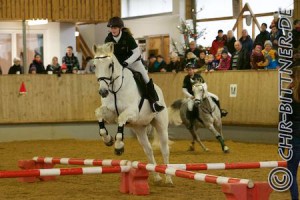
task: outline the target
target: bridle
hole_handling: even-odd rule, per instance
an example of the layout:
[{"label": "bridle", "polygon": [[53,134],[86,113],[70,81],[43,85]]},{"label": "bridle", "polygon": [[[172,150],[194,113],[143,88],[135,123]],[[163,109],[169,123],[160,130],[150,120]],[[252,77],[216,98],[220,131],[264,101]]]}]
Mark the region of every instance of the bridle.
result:
[{"label": "bridle", "polygon": [[[115,81],[121,76],[118,76],[114,78],[113,77],[114,72],[115,68],[114,69],[114,64],[113,59],[109,66],[110,69],[111,67],[111,76],[109,77],[100,77],[96,80],[100,83],[101,81],[105,82],[108,87],[108,91],[114,95],[115,103],[115,107],[118,117],[119,115],[119,113],[117,105],[117,94],[122,87],[124,80],[124,67],[122,70],[122,81],[118,89],[116,90],[114,90],[114,85]],[[98,57],[93,58],[97,60],[108,58],[106,57],[111,57],[109,56],[100,56]],[[110,88],[111,85],[111,90]]]},{"label": "bridle", "polygon": [[[199,106],[201,110],[205,113],[212,115],[213,111],[214,113],[215,107],[212,107],[210,103],[208,101],[208,106],[206,106],[203,104],[204,100],[208,100],[209,96],[204,97],[204,88],[205,87],[201,86],[203,91],[202,93],[201,100],[197,99],[195,99],[195,104],[196,102],[199,103]],[[195,87],[199,85],[200,87],[200,84],[198,83],[194,84],[193,87]]]},{"label": "bridle", "polygon": [[[113,93],[111,94],[116,94],[121,88],[123,84],[124,75],[123,74],[123,69],[122,72],[122,81],[119,88],[115,91],[114,89],[114,85],[115,81],[121,76],[118,76],[114,78],[113,77],[114,72],[115,68],[114,66],[114,62],[112,61],[109,66],[109,67],[111,70],[111,76],[109,77],[100,77],[96,80],[99,82],[101,81],[105,82],[108,87],[109,92]],[[98,57],[93,58],[97,60],[104,59],[109,57],[111,56],[100,56]],[[111,85],[111,90],[110,88]]]}]

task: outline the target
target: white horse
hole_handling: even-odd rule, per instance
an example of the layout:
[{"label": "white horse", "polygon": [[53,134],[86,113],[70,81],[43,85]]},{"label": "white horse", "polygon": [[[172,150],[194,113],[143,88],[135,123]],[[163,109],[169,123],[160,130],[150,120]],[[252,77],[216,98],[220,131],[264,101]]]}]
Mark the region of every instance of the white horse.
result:
[{"label": "white horse", "polygon": [[[165,165],[169,163],[168,129],[168,113],[166,109],[158,113],[153,113],[147,100],[146,99],[139,110],[139,105],[142,99],[139,93],[137,85],[133,77],[133,73],[127,68],[122,67],[114,55],[113,43],[107,43],[103,45],[94,45],[93,49],[95,54],[94,63],[96,67],[95,74],[99,83],[99,93],[101,96],[102,105],[96,109],[95,114],[98,120],[100,129],[99,132],[101,137],[106,145],[111,146],[115,142],[115,154],[120,155],[124,152],[124,128],[125,124],[129,126],[136,135],[138,140],[147,156],[149,163],[156,164],[152,149],[147,136],[147,131],[151,125],[156,129],[160,142],[160,148]],[[115,139],[110,135],[108,133],[103,122],[113,123],[117,123],[118,127]],[[165,107],[166,107],[161,89],[155,85],[155,88],[158,94],[160,103]],[[160,181],[161,177],[158,173],[154,173],[154,181]],[[167,175],[166,178],[166,183],[172,184],[171,176]]]},{"label": "white horse", "polygon": [[[225,153],[229,152],[229,148],[225,144],[222,132],[222,126],[221,115],[220,110],[217,105],[216,105],[208,94],[207,88],[204,83],[201,83],[197,81],[193,85],[193,90],[195,99],[194,100],[181,99],[174,102],[169,108],[169,116],[171,124],[179,125],[182,123],[187,127],[192,135],[193,139],[191,143],[190,150],[194,151],[194,143],[198,142],[203,149],[203,150],[208,151],[208,150],[202,142],[196,132],[199,127],[204,127],[208,128],[210,132],[212,132],[220,143],[223,151]],[[196,110],[191,114],[196,115],[192,117],[188,117],[188,111],[189,104],[192,100],[194,102]],[[191,118],[194,118],[192,122]]]}]

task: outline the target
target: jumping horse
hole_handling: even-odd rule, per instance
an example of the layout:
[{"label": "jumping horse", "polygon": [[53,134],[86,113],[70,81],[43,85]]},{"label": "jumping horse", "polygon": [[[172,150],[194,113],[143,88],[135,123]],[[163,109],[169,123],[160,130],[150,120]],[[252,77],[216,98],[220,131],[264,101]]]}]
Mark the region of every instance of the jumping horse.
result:
[{"label": "jumping horse", "polygon": [[[158,113],[153,113],[150,107],[148,100],[143,98],[140,93],[136,82],[133,76],[132,71],[127,68],[122,66],[114,55],[114,43],[107,43],[102,45],[94,45],[93,50],[95,55],[94,60],[94,65],[96,66],[95,73],[99,86],[99,93],[101,96],[101,106],[95,110],[95,114],[98,120],[100,130],[99,133],[102,139],[107,146],[112,146],[114,143],[115,153],[117,155],[121,155],[124,151],[124,126],[128,127],[136,134],[137,138],[143,149],[148,159],[149,163],[156,164],[152,148],[147,135],[148,130],[150,130],[152,125],[155,128],[159,138],[160,144],[160,148],[163,158],[164,164],[169,164],[168,129],[168,111],[165,109]],[[117,132],[115,137],[111,136],[105,127],[105,123],[117,123],[118,125]],[[160,104],[166,107],[161,89],[155,84],[155,89],[158,93]],[[158,173],[154,173],[154,181],[160,181],[162,179]],[[172,184],[172,180],[170,176],[166,174],[166,183]]]}]

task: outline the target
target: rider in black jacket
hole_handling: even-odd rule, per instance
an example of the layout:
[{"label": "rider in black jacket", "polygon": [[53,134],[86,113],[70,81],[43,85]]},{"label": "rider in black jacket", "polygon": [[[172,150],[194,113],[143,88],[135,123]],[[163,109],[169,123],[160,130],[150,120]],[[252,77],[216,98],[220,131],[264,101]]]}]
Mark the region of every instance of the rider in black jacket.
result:
[{"label": "rider in black jacket", "polygon": [[122,66],[140,72],[147,86],[147,91],[148,99],[150,103],[152,111],[155,112],[160,112],[165,108],[158,101],[159,99],[154,87],[152,79],[149,79],[147,72],[144,66],[141,61],[141,57],[139,49],[129,29],[124,27],[124,21],[119,17],[112,17],[108,22],[107,27],[110,27],[110,32],[106,38],[104,43],[113,42],[114,44],[114,54]]}]

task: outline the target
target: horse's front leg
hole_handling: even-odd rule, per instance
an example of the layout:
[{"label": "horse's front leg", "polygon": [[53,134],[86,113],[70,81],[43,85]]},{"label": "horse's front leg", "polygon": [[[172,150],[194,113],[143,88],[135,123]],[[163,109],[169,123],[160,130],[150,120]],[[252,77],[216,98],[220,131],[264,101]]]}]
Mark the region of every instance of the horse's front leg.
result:
[{"label": "horse's front leg", "polygon": [[228,153],[229,151],[229,149],[227,145],[226,145],[222,136],[215,128],[212,123],[208,125],[207,124],[207,128],[214,134],[215,134],[216,138],[220,143],[223,151],[224,153]]},{"label": "horse's front leg", "polygon": [[105,107],[101,106],[95,110],[95,114],[98,120],[99,128],[99,134],[102,139],[104,142],[106,146],[112,146],[114,144],[114,140],[112,136],[108,134],[108,132],[105,126],[104,119],[104,114],[106,114],[110,119],[110,115],[112,119],[113,115],[113,113],[106,108],[108,107]]},{"label": "horse's front leg", "polygon": [[123,143],[124,137],[124,127],[126,123],[127,122],[131,120],[136,120],[138,111],[137,111],[133,109],[127,109],[121,113],[118,118],[118,128],[117,133],[115,139],[115,154],[118,155],[122,155],[124,152],[124,141]]}]

